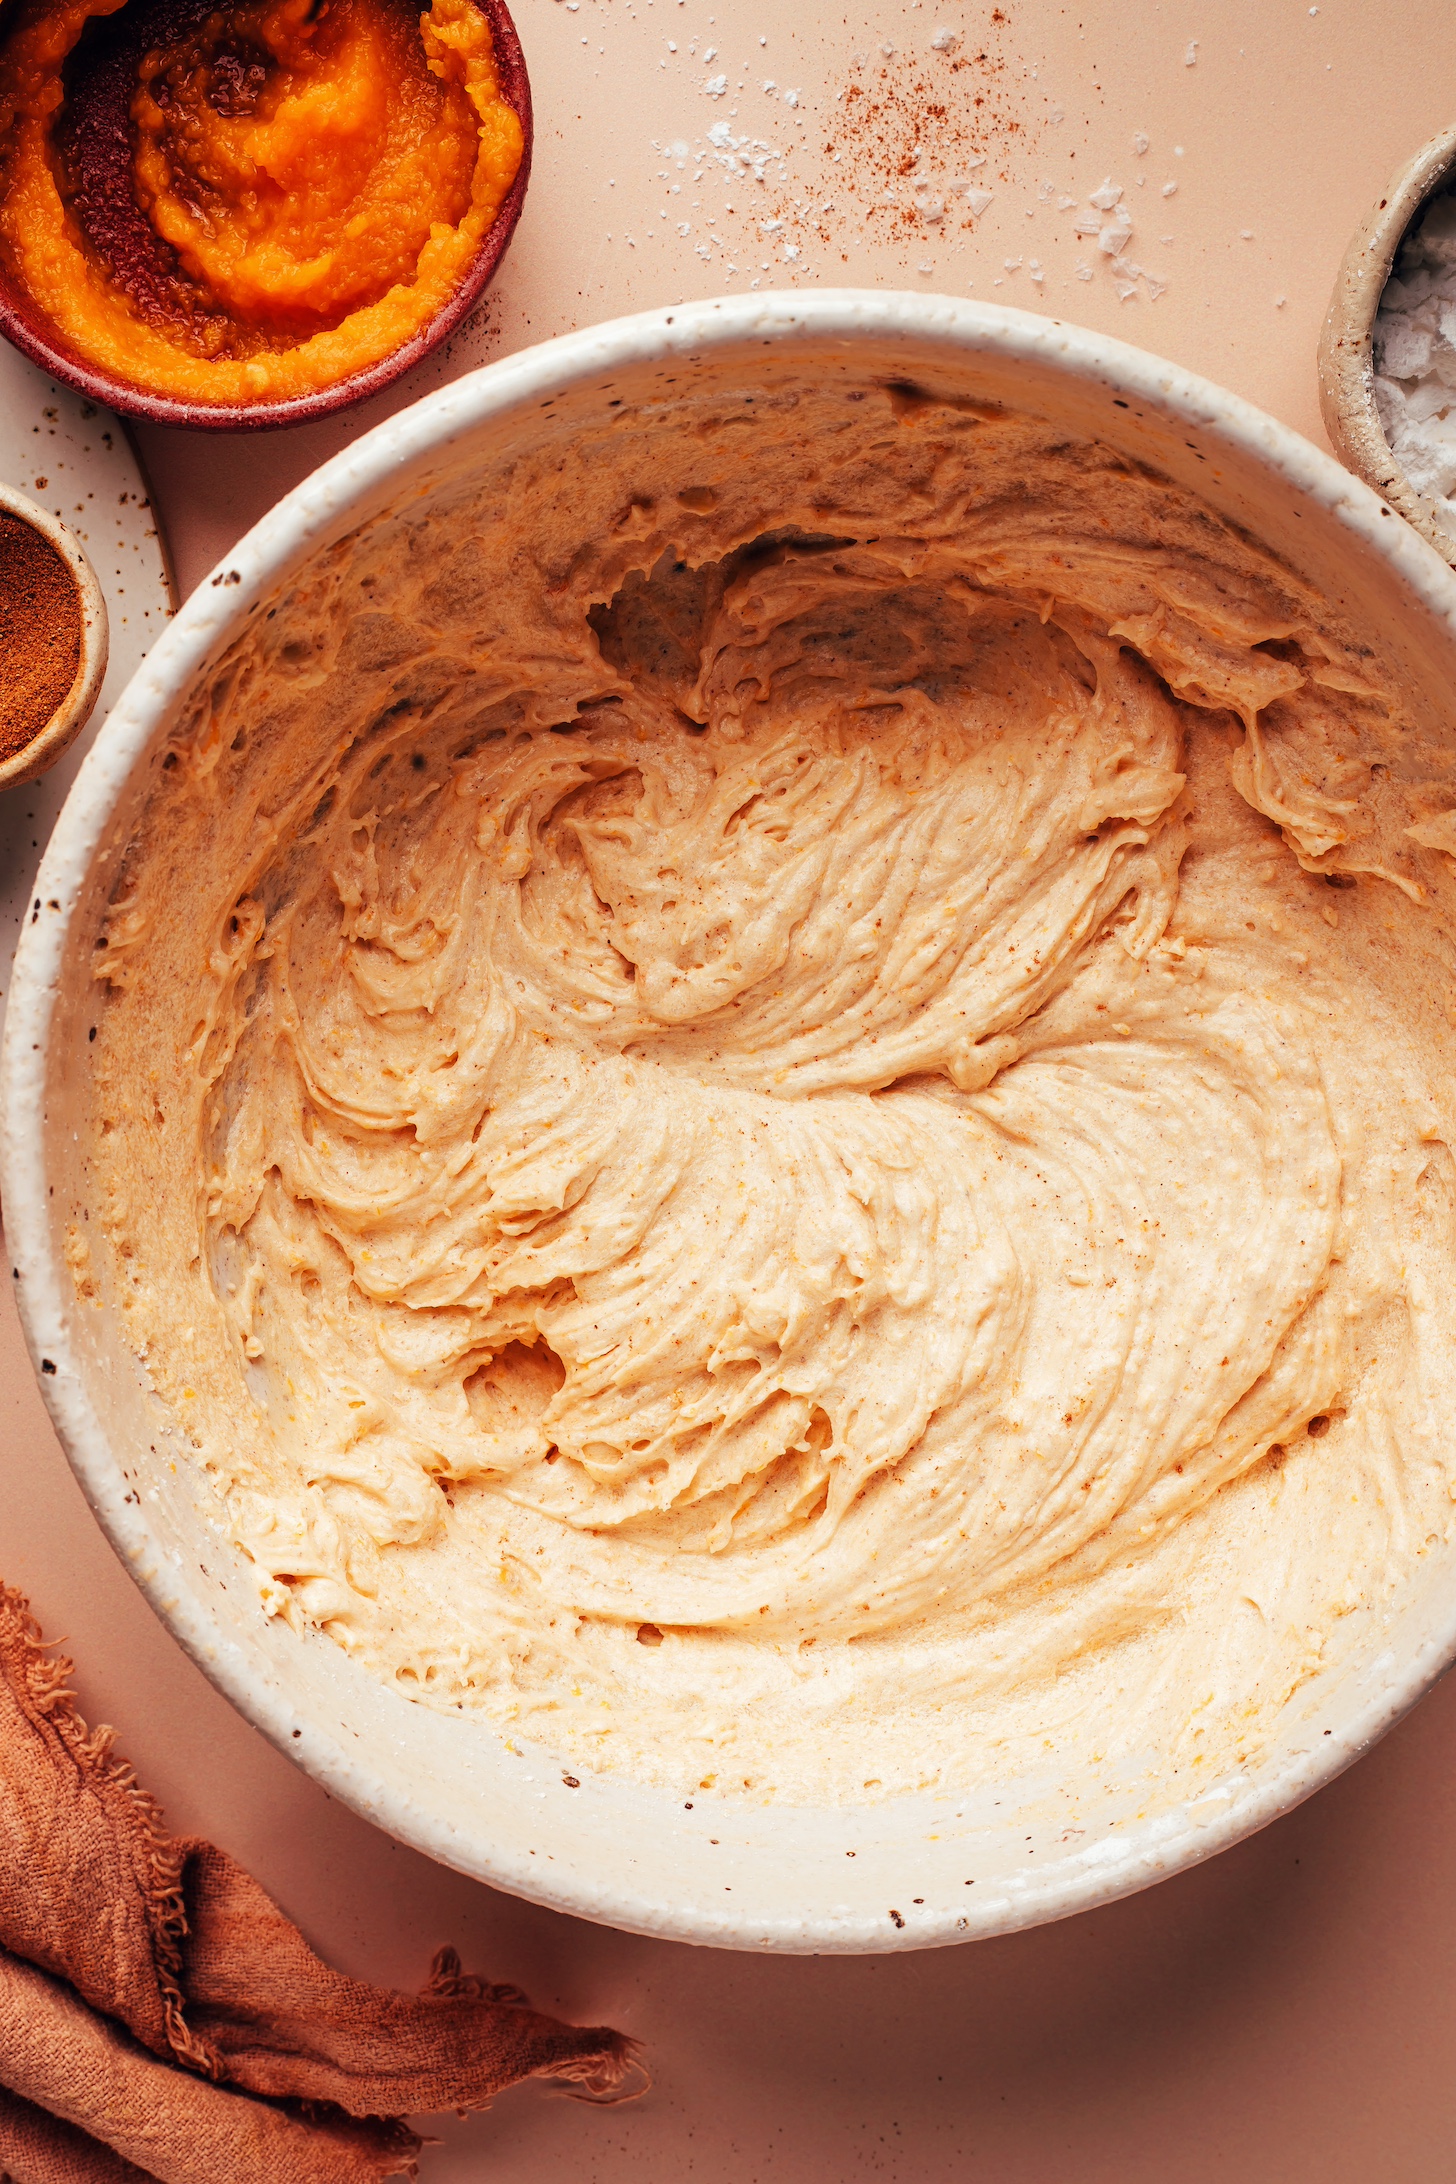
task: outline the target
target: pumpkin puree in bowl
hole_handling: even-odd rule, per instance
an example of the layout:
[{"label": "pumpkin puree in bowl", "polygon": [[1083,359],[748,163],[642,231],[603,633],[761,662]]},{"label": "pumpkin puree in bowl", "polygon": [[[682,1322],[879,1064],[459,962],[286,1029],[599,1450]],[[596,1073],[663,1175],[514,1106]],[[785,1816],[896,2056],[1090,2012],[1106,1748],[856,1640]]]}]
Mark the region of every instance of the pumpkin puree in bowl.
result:
[{"label": "pumpkin puree in bowl", "polygon": [[[68,0],[28,7],[0,53],[0,250],[67,344],[90,365],[156,394],[218,405],[286,400],[332,386],[383,360],[431,322],[466,274],[521,165],[523,125],[501,88],[489,21],[471,0],[435,0],[425,13],[398,0],[259,0],[209,10],[174,4],[130,10],[119,0]],[[125,127],[103,128],[106,98],[115,102],[121,73]]]}]

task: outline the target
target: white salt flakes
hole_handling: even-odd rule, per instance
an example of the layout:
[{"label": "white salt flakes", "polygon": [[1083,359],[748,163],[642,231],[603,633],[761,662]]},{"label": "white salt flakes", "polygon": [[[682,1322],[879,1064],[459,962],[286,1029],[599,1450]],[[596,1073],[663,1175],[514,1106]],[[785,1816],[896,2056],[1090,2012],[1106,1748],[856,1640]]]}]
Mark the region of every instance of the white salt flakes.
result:
[{"label": "white salt flakes", "polygon": [[[1074,234],[1085,241],[1094,240],[1119,298],[1126,303],[1143,291],[1154,302],[1167,290],[1168,282],[1155,276],[1126,255],[1134,230],[1133,216],[1122,187],[1109,176],[1091,193],[1072,224]],[[1088,282],[1095,277],[1094,267],[1081,257],[1073,265],[1074,278]],[[1057,201],[1061,211],[1076,210],[1076,200],[1065,195]],[[1140,131],[1134,148],[1146,149],[1146,137]],[[1045,277],[1035,271],[1033,279]]]},{"label": "white salt flakes", "polygon": [[1190,40],[1186,48],[1184,56],[1184,66],[1191,67],[1196,64],[1198,56],[1198,47],[1200,40]]},{"label": "white salt flakes", "polygon": [[1097,237],[1098,249],[1105,255],[1116,258],[1124,250],[1131,234],[1132,224],[1131,217],[1126,207],[1119,204],[1112,220],[1100,228]]},{"label": "white salt flakes", "polygon": [[1385,286],[1373,328],[1374,389],[1380,421],[1390,448],[1411,486],[1437,504],[1436,514],[1444,529],[1456,537],[1456,195],[1442,195],[1430,202],[1421,221],[1404,239],[1394,274]]},{"label": "white salt flakes", "polygon": [[[1040,205],[1076,216],[1071,225],[1084,249],[1096,248],[1093,262],[1078,257],[1072,269],[1074,278],[1092,282],[1099,262],[1123,302],[1143,293],[1155,301],[1169,285],[1132,261],[1127,250],[1134,233],[1134,218],[1123,187],[1108,176],[1080,203],[1046,176],[1037,182],[1034,205],[1022,203],[1026,220],[1033,221]],[[786,186],[793,138],[781,148],[733,130],[739,109],[736,104],[691,147],[685,140],[652,144],[658,158],[674,161],[693,189],[701,189],[717,165],[733,196],[743,184]],[[923,236],[924,244],[944,239],[944,225],[952,213],[958,223],[963,213],[977,223],[992,205],[996,193],[973,180],[971,171],[987,165],[987,154],[962,155],[962,173],[935,172],[934,151],[915,144],[904,161],[900,186],[887,188],[880,202],[908,214],[933,233]],[[702,217],[702,225],[675,218],[674,231],[703,263],[717,262],[730,277],[741,268],[725,261],[727,237],[713,232],[716,222],[695,196],[690,209]],[[776,217],[753,222],[764,243],[781,253],[778,263],[787,268],[803,267],[803,247],[786,239],[786,219]],[[752,72],[746,62],[738,72],[722,69],[699,80],[700,93],[715,101],[744,92]],[[1003,261],[1007,277],[1025,269],[1031,282],[1043,290],[1048,276],[1040,259],[1015,257]],[[802,102],[798,89],[782,89],[776,78],[758,78],[761,95],[796,110]],[[962,34],[939,26],[930,39],[931,50],[948,55],[960,49]],[[1131,151],[1141,159],[1152,146],[1148,132],[1139,128],[1131,135]],[[682,185],[669,180],[670,169],[665,165],[657,178],[668,185],[667,194],[681,194]],[[702,47],[701,64],[717,60],[718,48]],[[879,51],[891,59],[898,49],[887,37]],[[828,201],[810,217],[827,218],[834,209]],[[684,57],[696,57],[701,49],[693,38]],[[1176,186],[1170,181],[1161,186],[1165,197],[1173,195]],[[776,268],[766,259],[757,270],[767,275]],[[635,250],[638,238],[626,235],[621,240]],[[677,40],[667,40],[668,52],[678,55]],[[563,0],[570,12],[576,11],[580,0]],[[924,260],[916,270],[931,274],[932,264]],[[802,202],[794,200],[795,216],[805,211]],[[658,215],[665,224],[670,215],[664,206]],[[732,215],[735,207],[725,202],[721,209]],[[750,277],[755,269],[751,263],[741,270]],[[1199,41],[1193,40],[1188,51],[1195,55]],[[1173,146],[1174,156],[1182,156],[1183,146]],[[1048,118],[1064,119],[1058,108]],[[802,119],[788,126],[803,129]],[[863,65],[868,56],[854,56]],[[1007,284],[1001,276],[992,285]]]}]

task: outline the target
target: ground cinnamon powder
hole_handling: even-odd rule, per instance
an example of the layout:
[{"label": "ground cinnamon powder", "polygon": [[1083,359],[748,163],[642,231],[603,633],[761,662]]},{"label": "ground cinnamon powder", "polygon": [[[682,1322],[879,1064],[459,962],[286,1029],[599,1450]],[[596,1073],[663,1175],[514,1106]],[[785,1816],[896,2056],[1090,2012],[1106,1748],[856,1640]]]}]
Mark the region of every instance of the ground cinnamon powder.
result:
[{"label": "ground cinnamon powder", "polygon": [[0,761],[13,757],[43,729],[66,698],[76,678],[81,653],[82,615],[75,583],[62,558],[30,523],[0,510]]}]

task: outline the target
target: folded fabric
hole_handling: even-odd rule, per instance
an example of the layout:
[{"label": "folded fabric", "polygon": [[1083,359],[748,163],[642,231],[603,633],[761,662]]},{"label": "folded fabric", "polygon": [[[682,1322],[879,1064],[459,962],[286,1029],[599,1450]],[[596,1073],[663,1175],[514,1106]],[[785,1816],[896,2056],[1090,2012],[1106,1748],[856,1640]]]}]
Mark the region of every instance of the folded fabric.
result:
[{"label": "folded fabric", "polygon": [[633,2068],[634,2043],[605,2028],[574,2028],[531,2010],[517,1991],[465,1976],[453,1951],[441,1951],[426,1989],[414,1997],[375,1988],[331,1970],[237,1861],[206,1841],[170,1839],[158,1808],[113,1750],[110,1730],[87,1731],[67,1687],[71,1664],[46,1653],[23,1599],[0,1584],[0,2180],[23,2184],[361,2184],[410,2170],[421,2143],[398,2119],[410,2113],[482,2107],[502,2088],[533,2075],[568,2080],[599,2098],[618,2092]]},{"label": "folded fabric", "polygon": [[145,2173],[107,2147],[45,2111],[0,2088],[0,2177],[8,2184],[150,2184]]}]

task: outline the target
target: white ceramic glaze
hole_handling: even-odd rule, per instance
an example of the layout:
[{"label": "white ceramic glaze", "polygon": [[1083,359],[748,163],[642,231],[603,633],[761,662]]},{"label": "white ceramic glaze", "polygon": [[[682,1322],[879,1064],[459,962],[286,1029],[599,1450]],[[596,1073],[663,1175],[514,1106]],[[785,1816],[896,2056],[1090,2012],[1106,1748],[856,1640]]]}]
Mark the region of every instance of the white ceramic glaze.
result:
[{"label": "white ceramic glaze", "polygon": [[201,1476],[107,1313],[77,1303],[62,1256],[64,1226],[88,1210],[78,1131],[86,1107],[90,948],[109,879],[169,724],[222,647],[303,563],[382,505],[439,491],[514,443],[560,433],[688,376],[742,387],[847,373],[1003,401],[1103,439],[1193,488],[1288,559],[1356,620],[1375,626],[1427,707],[1447,710],[1456,680],[1456,575],[1369,487],[1277,422],[1216,387],[1122,344],[1048,319],[947,298],[849,291],[726,299],[645,314],[555,340],[454,383],[365,436],[280,503],[200,588],[145,661],[91,750],[50,843],[16,962],[0,1087],[5,1209],[23,1319],[53,1419],[92,1507],[154,1607],[221,1690],[336,1797],[427,1854],[506,1889],[594,1920],[719,1946],[812,1952],[908,1949],[1018,1928],[1109,1900],[1191,1864],[1264,1824],[1344,1768],[1418,1698],[1456,1654],[1456,1547],[1430,1555],[1420,1587],[1359,1630],[1292,1698],[1269,1750],[1242,1771],[1191,1793],[1156,1763],[1118,1780],[985,1781],[950,1795],[827,1812],[697,1798],[692,1806],[610,1777],[571,1782],[548,1750],[511,1750],[491,1727],[429,1712],[376,1682],[331,1643],[263,1620],[250,1579],[216,1527]]}]

